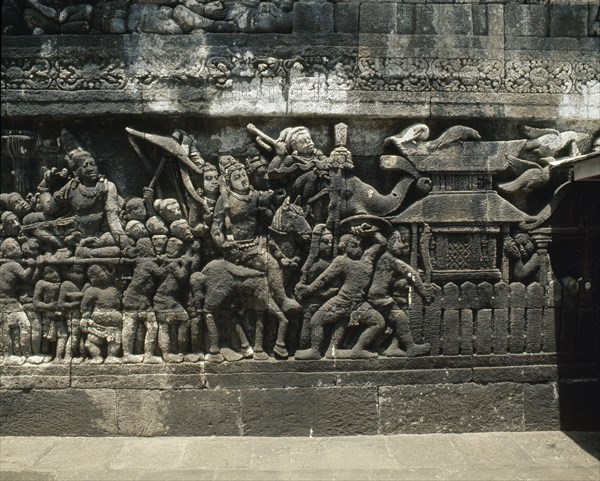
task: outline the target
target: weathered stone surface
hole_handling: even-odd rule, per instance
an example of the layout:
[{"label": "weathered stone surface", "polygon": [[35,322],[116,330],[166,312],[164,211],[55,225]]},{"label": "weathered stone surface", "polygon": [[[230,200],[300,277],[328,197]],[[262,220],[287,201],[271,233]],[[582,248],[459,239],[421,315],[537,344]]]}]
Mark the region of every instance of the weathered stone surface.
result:
[{"label": "weathered stone surface", "polygon": [[44,390],[25,391],[3,391],[1,395],[1,414],[0,433],[4,435],[81,436],[114,436],[118,434],[118,415],[116,394],[114,390],[107,389],[87,390],[70,389],[66,390]]},{"label": "weathered stone surface", "polygon": [[[108,2],[62,6],[41,2],[3,2],[2,59],[2,169],[0,195],[0,389],[8,395],[2,411],[13,413],[8,432],[46,432],[58,425],[54,411],[43,424],[27,419],[46,390],[52,405],[77,406],[91,399],[65,432],[152,435],[277,433],[277,421],[264,421],[256,406],[273,402],[284,407],[284,432],[333,434],[407,430],[531,429],[556,425],[557,405],[562,426],[581,426],[590,406],[569,418],[578,390],[588,395],[597,381],[598,313],[597,224],[600,189],[592,183],[574,184],[573,164],[598,160],[598,10],[583,0],[515,3],[468,0],[347,1],[185,2],[179,5]],[[472,404],[471,417],[461,417],[452,393]],[[390,400],[406,392],[407,422]],[[418,417],[448,397],[446,414]],[[364,411],[340,410],[345,395]],[[321,401],[325,418],[313,419]],[[513,403],[522,419],[507,415]],[[423,388],[423,402],[413,393]],[[493,414],[480,410],[494,404]]]},{"label": "weathered stone surface", "polygon": [[543,384],[526,384],[524,387],[524,422],[526,430],[560,430],[560,403],[558,385],[554,382]]},{"label": "weathered stone surface", "polygon": [[387,434],[417,432],[473,432],[491,430],[523,430],[523,406],[524,398],[522,385],[514,383],[505,383],[481,385],[467,383],[460,385],[408,386],[381,388],[380,411],[380,432]]},{"label": "weathered stone surface", "polygon": [[391,2],[387,3],[362,3],[360,7],[360,33],[391,34],[396,33],[397,29],[397,10],[396,3]]},{"label": "weathered stone surface", "polygon": [[527,37],[530,36],[545,37],[548,27],[548,7],[545,5],[522,5],[513,3],[505,5],[505,30],[507,35]]},{"label": "weathered stone surface", "polygon": [[222,436],[241,435],[240,426],[241,405],[239,401],[239,393],[222,390],[170,390],[166,391],[146,390],[121,390],[117,392],[119,434],[126,436]]},{"label": "weathered stone surface", "polygon": [[561,37],[578,37],[587,35],[588,21],[588,8],[584,5],[552,5],[550,8],[550,36]]},{"label": "weathered stone surface", "polygon": [[375,434],[378,428],[377,395],[377,388],[358,388],[345,387],[332,389],[250,390],[241,392],[242,414],[242,427],[244,435],[259,436],[277,436],[284,432],[298,436],[327,436],[343,431],[348,435]]},{"label": "weathered stone surface", "polygon": [[333,9],[334,7],[331,3],[319,1],[309,1],[307,2],[298,2],[294,7],[295,18],[294,19],[294,32],[306,32],[325,33],[334,31]]}]

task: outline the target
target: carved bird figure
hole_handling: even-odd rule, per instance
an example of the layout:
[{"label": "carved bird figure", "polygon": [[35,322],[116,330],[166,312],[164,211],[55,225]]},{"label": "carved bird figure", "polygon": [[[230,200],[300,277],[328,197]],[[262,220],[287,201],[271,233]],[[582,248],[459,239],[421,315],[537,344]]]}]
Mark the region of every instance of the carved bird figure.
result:
[{"label": "carved bird figure", "polygon": [[419,141],[424,141],[428,139],[430,132],[428,127],[424,124],[414,124],[401,131],[400,133],[385,139],[384,145],[392,144],[402,152],[402,144]]},{"label": "carved bird figure", "polygon": [[557,153],[570,145],[570,156],[576,156],[580,154],[576,142],[580,141],[588,137],[588,134],[572,131],[559,132],[558,130],[547,128],[546,129],[523,126],[522,130],[525,136],[531,140],[527,141],[524,148],[542,157],[555,157]]},{"label": "carved bird figure", "polygon": [[429,150],[433,150],[438,149],[447,144],[459,141],[476,140],[480,140],[481,138],[480,134],[474,129],[462,125],[458,125],[449,128],[440,135],[437,139],[428,143]]},{"label": "carved bird figure", "polygon": [[499,183],[497,187],[498,191],[509,196],[520,195],[527,195],[533,191],[538,189],[546,185],[550,179],[550,165],[542,166],[536,163],[518,158],[507,154],[506,156],[510,166],[513,171],[518,174],[517,178],[511,181]]}]

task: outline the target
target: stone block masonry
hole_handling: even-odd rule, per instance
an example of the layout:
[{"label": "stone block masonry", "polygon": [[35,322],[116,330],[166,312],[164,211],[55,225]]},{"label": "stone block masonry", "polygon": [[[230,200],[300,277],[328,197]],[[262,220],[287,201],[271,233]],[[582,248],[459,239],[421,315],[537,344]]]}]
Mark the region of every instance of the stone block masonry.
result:
[{"label": "stone block masonry", "polygon": [[577,181],[573,166],[597,161],[600,155],[600,28],[597,5],[583,1],[329,1],[203,2],[192,0],[174,5],[124,0],[58,6],[50,0],[3,3],[1,95],[2,141],[0,196],[0,433],[4,435],[97,436],[317,436],[553,429],[598,429],[599,264],[598,247],[599,183]]}]

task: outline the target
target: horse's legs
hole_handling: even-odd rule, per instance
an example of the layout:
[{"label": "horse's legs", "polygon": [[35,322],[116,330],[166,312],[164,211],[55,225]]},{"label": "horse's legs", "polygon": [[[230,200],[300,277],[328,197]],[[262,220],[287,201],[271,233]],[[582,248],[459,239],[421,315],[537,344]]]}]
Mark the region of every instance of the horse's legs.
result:
[{"label": "horse's legs", "polygon": [[254,356],[254,352],[249,342],[245,332],[243,328],[239,322],[235,322],[235,329],[241,344],[242,352],[242,356],[245,358],[250,358]]},{"label": "horse's legs", "polygon": [[206,356],[206,360],[210,362],[223,362],[224,358],[220,352],[219,343],[219,335],[217,326],[212,313],[210,312],[206,312],[205,323],[207,328],[209,345],[209,352]]}]

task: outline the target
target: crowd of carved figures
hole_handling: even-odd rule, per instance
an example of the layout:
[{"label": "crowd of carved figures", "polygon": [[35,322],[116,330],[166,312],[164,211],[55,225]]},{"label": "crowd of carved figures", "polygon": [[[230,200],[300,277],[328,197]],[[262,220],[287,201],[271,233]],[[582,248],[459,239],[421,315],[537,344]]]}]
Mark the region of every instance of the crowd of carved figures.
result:
[{"label": "crowd of carved figures", "polygon": [[[461,126],[452,127],[432,141],[426,125],[414,124],[386,140],[381,168],[398,172],[398,182],[389,194],[382,194],[355,175],[353,157],[347,146],[347,125],[335,125],[335,147],[328,156],[314,145],[309,129],[301,126],[286,128],[274,139],[250,123],[247,128],[251,142],[242,155],[220,155],[215,163],[206,161],[195,137],[183,131],[157,134],[129,128],[124,132],[138,157],[155,168],[151,183],[135,196],[127,195],[99,172],[94,155],[64,128],[58,141],[65,154],[64,169],[45,169],[35,193],[0,193],[0,314],[2,362],[16,364],[27,362],[148,363],[279,359],[362,358],[428,355],[431,346],[414,341],[407,314],[411,301],[418,297],[425,306],[434,300],[433,276],[469,274],[475,279],[545,284],[553,276],[534,232],[548,217],[553,202],[568,179],[568,160],[581,155],[577,145],[587,134],[525,127],[526,140],[483,143],[477,130]],[[441,227],[448,212],[422,212],[416,221],[410,212],[420,203],[436,198],[450,201],[458,190],[467,204],[468,196],[483,193],[499,206],[500,220],[481,218],[479,224],[505,222],[505,227],[464,225],[458,236]],[[486,158],[484,172],[459,166],[465,161],[456,152],[471,148],[480,153],[494,152],[496,163]],[[9,131],[2,137],[16,157],[27,135]],[[551,194],[542,204],[530,204],[530,195],[543,189]],[[160,182],[169,175],[176,194],[166,196]],[[149,146],[165,155],[148,159]],[[473,265],[459,255],[471,256],[478,253]],[[442,265],[441,252],[447,253],[448,265]]]},{"label": "crowd of carved figures", "polygon": [[259,33],[268,32],[287,33],[292,30],[293,16],[292,18],[293,0],[274,0],[270,1],[248,0],[244,1],[170,0],[116,0],[85,2],[66,0],[2,0],[2,34],[16,35],[31,34],[37,35],[64,34],[113,34],[136,33],[179,34],[202,31],[213,32],[246,32]]}]

